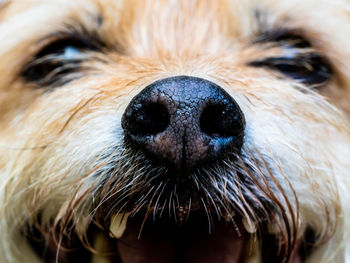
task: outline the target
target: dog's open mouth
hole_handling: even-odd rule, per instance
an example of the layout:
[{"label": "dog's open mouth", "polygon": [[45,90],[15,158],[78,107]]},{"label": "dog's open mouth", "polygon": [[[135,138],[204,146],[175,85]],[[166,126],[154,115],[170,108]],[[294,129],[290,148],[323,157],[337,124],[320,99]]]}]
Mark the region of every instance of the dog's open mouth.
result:
[{"label": "dog's open mouth", "polygon": [[[140,213],[134,216],[127,213],[114,215],[110,220],[109,229],[102,231],[95,225],[88,230],[88,241],[82,242],[77,237],[55,241],[51,238],[43,237],[41,233],[36,236],[32,235],[30,241],[40,256],[44,258],[44,262],[64,262],[68,263],[81,261],[95,263],[134,263],[138,262],[151,263],[157,262],[162,263],[176,262],[207,263],[219,262],[226,263],[249,263],[272,262],[283,262],[283,255],[278,255],[278,249],[271,234],[265,233],[256,233],[264,231],[240,218],[232,217],[228,219],[208,218],[208,214],[204,211],[195,211],[185,218],[174,220],[174,218],[166,215],[156,218]],[[298,247],[298,252],[291,255],[289,263],[302,263],[302,250]]]},{"label": "dog's open mouth", "polygon": [[119,236],[118,242],[116,242],[118,253],[122,262],[204,262],[241,262],[244,255],[244,243],[247,238],[245,233],[240,231],[239,228],[225,222],[217,221],[209,228],[208,220],[199,213],[197,213],[187,219],[186,222],[176,222],[169,218],[154,221],[151,219],[146,221],[141,230],[140,227],[140,218],[136,218],[130,219],[126,226],[125,219],[117,218],[111,226],[115,236]]}]

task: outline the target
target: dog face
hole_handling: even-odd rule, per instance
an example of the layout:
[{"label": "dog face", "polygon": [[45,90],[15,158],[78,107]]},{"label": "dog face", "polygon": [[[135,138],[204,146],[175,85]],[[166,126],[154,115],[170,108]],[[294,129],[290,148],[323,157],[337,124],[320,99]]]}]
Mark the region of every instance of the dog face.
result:
[{"label": "dog face", "polygon": [[350,262],[350,198],[349,194],[350,148],[349,112],[350,90],[350,14],[348,1],[250,1],[227,0],[209,1],[132,0],[22,1],[0,1],[0,227],[1,231],[0,262],[9,262],[126,262]]}]

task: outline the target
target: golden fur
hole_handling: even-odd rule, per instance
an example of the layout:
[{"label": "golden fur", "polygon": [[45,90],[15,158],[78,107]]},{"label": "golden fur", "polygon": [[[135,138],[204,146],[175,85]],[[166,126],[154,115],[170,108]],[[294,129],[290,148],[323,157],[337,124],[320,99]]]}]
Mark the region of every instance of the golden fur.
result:
[{"label": "golden fur", "polygon": [[[46,0],[0,1],[0,263],[41,262],[24,237],[32,230],[24,228],[38,224],[40,229],[51,230],[54,225],[62,230],[67,221],[74,222],[74,231],[83,238],[88,225],[94,217],[93,197],[95,193],[92,189],[101,182],[93,174],[107,163],[97,163],[97,159],[122,143],[121,117],[130,100],[146,86],[157,80],[172,76],[187,75],[207,79],[223,87],[239,104],[246,117],[247,131],[243,152],[257,160],[264,160],[265,166],[256,164],[266,181],[261,183],[266,191],[277,188],[267,195],[273,200],[279,201],[292,233],[280,243],[285,246],[288,239],[293,247],[303,238],[306,228],[311,226],[318,239],[306,263],[350,263],[350,19],[350,1],[308,0],[259,0],[183,0],[179,1],[163,0]],[[104,52],[92,52],[77,73],[78,78],[57,87],[41,87],[21,77],[23,69],[44,46],[56,40],[67,25],[77,26],[81,24],[105,42]],[[265,44],[252,44],[260,33],[277,28],[293,30],[310,41],[313,49],[328,60],[333,70],[333,77],[324,87],[314,89],[272,70],[246,64],[265,57],[281,55],[283,50]],[[124,153],[117,149],[109,158],[118,158]],[[117,127],[118,139],[112,136]],[[257,219],[250,215],[249,220]],[[40,223],[37,217],[40,212]]]}]

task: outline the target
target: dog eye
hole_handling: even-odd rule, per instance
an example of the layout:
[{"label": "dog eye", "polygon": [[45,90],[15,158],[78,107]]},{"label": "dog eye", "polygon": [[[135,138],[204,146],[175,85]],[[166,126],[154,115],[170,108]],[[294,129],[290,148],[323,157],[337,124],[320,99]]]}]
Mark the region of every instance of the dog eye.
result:
[{"label": "dog eye", "polygon": [[251,66],[260,67],[265,67],[274,70],[278,71],[289,77],[297,80],[307,85],[313,85],[317,86],[323,84],[332,77],[332,71],[329,65],[322,57],[315,53],[306,54],[298,55],[294,57],[277,57],[267,58],[259,61],[255,61],[250,63]]},{"label": "dog eye", "polygon": [[43,86],[51,86],[57,84],[63,84],[68,82],[77,77],[81,68],[81,63],[88,58],[86,51],[91,50],[97,50],[97,47],[84,39],[74,38],[64,38],[56,41],[46,46],[40,50],[30,63],[26,65],[25,69],[23,70],[22,75],[27,81],[31,81]]},{"label": "dog eye", "polygon": [[283,51],[281,56],[263,58],[263,59],[255,61],[249,63],[250,66],[258,67],[262,67],[280,72],[289,77],[307,85],[315,87],[321,86],[329,80],[332,76],[332,68],[326,59],[320,55],[313,49],[311,44],[307,40],[300,36],[291,34],[275,34],[275,35],[263,38],[257,41],[258,43],[265,42],[273,43],[272,47],[280,47]]}]

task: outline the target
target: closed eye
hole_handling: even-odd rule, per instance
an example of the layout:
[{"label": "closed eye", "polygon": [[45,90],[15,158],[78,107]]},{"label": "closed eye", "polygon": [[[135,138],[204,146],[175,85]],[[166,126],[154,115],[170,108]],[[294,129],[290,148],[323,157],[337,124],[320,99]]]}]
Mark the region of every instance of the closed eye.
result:
[{"label": "closed eye", "polygon": [[274,47],[278,47],[282,50],[281,55],[259,59],[248,63],[250,66],[261,67],[280,72],[281,73],[288,77],[310,86],[315,87],[321,86],[331,79],[333,72],[329,62],[315,50],[312,47],[311,43],[301,36],[293,34],[289,32],[283,32],[285,33],[274,34],[261,37],[256,43],[271,43]]},{"label": "closed eye", "polygon": [[52,86],[61,85],[79,77],[81,75],[82,63],[89,59],[88,51],[98,51],[101,47],[100,42],[93,41],[87,36],[77,32],[65,34],[61,34],[58,38],[42,48],[24,68],[21,75],[27,81],[32,82],[40,86]]}]

